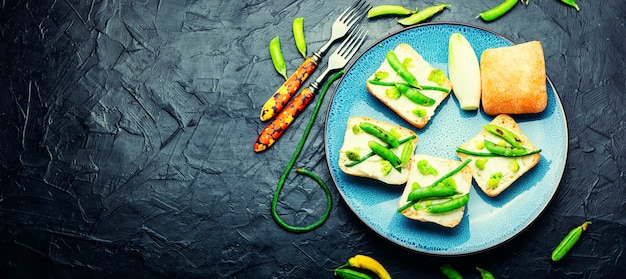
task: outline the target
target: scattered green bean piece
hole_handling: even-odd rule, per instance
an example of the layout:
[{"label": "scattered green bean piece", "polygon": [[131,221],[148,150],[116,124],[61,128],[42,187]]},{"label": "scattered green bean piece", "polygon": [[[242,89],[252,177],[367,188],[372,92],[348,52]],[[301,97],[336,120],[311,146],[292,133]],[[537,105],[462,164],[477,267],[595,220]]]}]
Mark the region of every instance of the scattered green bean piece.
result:
[{"label": "scattered green bean piece", "polygon": [[409,194],[407,200],[412,201],[418,201],[422,199],[428,198],[439,197],[439,198],[452,196],[460,193],[453,187],[449,186],[445,186],[431,185],[433,186],[413,188]]},{"label": "scattered green bean piece", "polygon": [[380,16],[397,15],[410,15],[414,13],[418,9],[414,10],[411,10],[402,6],[398,5],[380,5],[373,7],[368,11],[367,18],[371,18]]},{"label": "scattered green bean piece", "polygon": [[402,62],[401,63],[393,50],[391,50],[387,53],[386,57],[387,61],[389,64],[399,76],[403,78],[408,84],[414,87],[419,87],[418,81],[416,77],[408,70]]},{"label": "scattered green bean piece", "polygon": [[400,146],[399,141],[397,137],[393,135],[389,132],[385,130],[381,127],[377,125],[370,122],[361,122],[359,125],[360,128],[367,133],[372,135],[378,138],[384,142],[388,144],[393,148],[396,148]]},{"label": "scattered green bean piece", "polygon": [[479,267],[476,267],[476,268],[479,272],[481,276],[481,279],[495,279],[494,275],[490,272],[486,270]]},{"label": "scattered green bean piece", "polygon": [[419,105],[426,106],[426,107],[433,106],[436,102],[437,101],[427,96],[422,93],[417,89],[403,84],[396,84],[396,88],[397,88],[399,92],[406,96],[409,99],[415,103]]},{"label": "scattered green bean piece", "polygon": [[[368,80],[369,83],[374,85],[389,86],[404,85],[410,87],[411,87],[408,83],[396,82],[389,82],[373,79],[375,80]],[[415,89],[430,90],[439,91],[447,93],[449,93],[451,90],[447,88],[443,87],[424,85],[421,85]]]},{"label": "scattered green bean piece", "polygon": [[396,21],[404,26],[413,25],[419,23],[428,19],[432,17],[436,14],[442,11],[446,8],[452,6],[449,4],[442,4],[438,5],[431,6],[417,12],[412,15]]},{"label": "scattered green bean piece", "polygon": [[440,203],[433,204],[426,207],[426,211],[430,213],[444,213],[452,211],[462,207],[466,205],[469,200],[469,193],[468,193],[459,197],[453,198],[444,202]]},{"label": "scattered green bean piece", "polygon": [[368,144],[371,150],[382,158],[390,162],[393,166],[393,167],[397,167],[401,165],[402,162],[400,158],[397,157],[393,151],[375,141],[369,141]]},{"label": "scattered green bean piece", "polygon": [[[373,153],[375,152],[371,152],[363,156],[361,156],[361,159],[357,161],[350,162],[345,164],[346,167],[351,167],[363,162],[364,161],[377,154]],[[399,139],[399,143],[402,144],[416,138],[416,135],[412,135],[408,137],[400,140]],[[387,148],[391,148],[391,146],[387,146]]]},{"label": "scattered green bean piece", "polygon": [[533,151],[531,150],[526,149],[528,148],[522,147],[502,146],[487,140],[484,140],[484,144],[486,149],[490,152],[497,155],[508,157],[516,157],[528,155]]},{"label": "scattered green bean piece", "polygon": [[461,274],[451,265],[449,264],[444,264],[440,266],[441,273],[442,272],[447,278],[452,279],[462,279],[462,278]]},{"label": "scattered green bean piece", "polygon": [[334,270],[334,276],[345,279],[373,279],[372,277],[367,274],[354,270],[346,268],[338,268]]},{"label": "scattered green bean piece", "polygon": [[566,4],[575,8],[577,12],[581,10],[580,9],[575,1],[576,0],[562,0],[560,1]]},{"label": "scattered green bean piece", "polygon": [[275,70],[280,74],[286,79],[287,79],[286,70],[286,66],[284,58],[282,54],[281,46],[279,37],[277,36],[270,41],[269,48],[270,55],[274,66]]},{"label": "scattered green bean piece", "polygon": [[[470,158],[468,158],[456,168],[444,175],[438,179],[433,183],[429,186],[437,185],[446,179],[453,176],[455,174],[461,170],[471,162],[473,160]],[[411,201],[400,208],[396,211],[399,213],[414,205],[418,201]]]},{"label": "scattered green bean piece", "polygon": [[497,136],[502,139],[503,139],[514,147],[522,147],[522,141],[520,137],[518,135],[511,131],[503,127],[493,124],[488,124],[483,126],[484,129],[490,133]]},{"label": "scattered green bean piece", "polygon": [[571,230],[566,236],[552,252],[551,259],[556,262],[563,258],[565,255],[573,246],[579,239],[583,231],[584,231],[588,228],[586,227],[592,223],[588,221],[581,225]]},{"label": "scattered green bean piece", "polygon": [[306,42],[304,34],[304,24],[303,22],[304,18],[302,17],[298,17],[293,20],[292,29],[295,43],[298,50],[302,56],[306,58]]},{"label": "scattered green bean piece", "polygon": [[504,0],[502,3],[488,10],[482,12],[477,16],[479,17],[486,21],[492,21],[500,17],[509,11],[516,5],[517,1],[518,0]]}]

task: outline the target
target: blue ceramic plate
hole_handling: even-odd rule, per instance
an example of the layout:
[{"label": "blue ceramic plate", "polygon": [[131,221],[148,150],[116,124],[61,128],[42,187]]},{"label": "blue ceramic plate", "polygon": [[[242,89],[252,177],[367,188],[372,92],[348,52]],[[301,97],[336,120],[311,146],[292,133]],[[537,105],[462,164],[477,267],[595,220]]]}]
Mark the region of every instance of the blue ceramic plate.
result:
[{"label": "blue ceramic plate", "polygon": [[375,43],[350,65],[334,93],[328,111],[325,130],[325,147],[330,171],[338,190],[349,207],[363,222],[378,234],[399,245],[415,251],[438,255],[461,255],[479,252],[499,245],[517,235],[532,223],[546,207],[556,191],[564,170],[568,148],[566,120],[562,106],[554,86],[547,79],[548,105],[544,112],[532,115],[514,116],[521,129],[534,144],[542,149],[540,162],[509,188],[495,198],[488,197],[474,184],[470,193],[471,197],[461,223],[455,228],[445,228],[434,224],[415,221],[396,213],[399,198],[404,186],[392,186],[369,179],[346,175],[338,168],[339,152],[342,144],[348,118],[354,116],[366,116],[400,125],[414,130],[420,138],[415,152],[459,160],[455,152],[455,148],[479,132],[482,125],[490,122],[492,118],[481,111],[470,112],[461,110],[452,93],[441,105],[429,124],[421,130],[413,127],[368,93],[365,86],[366,80],[379,66],[385,58],[386,53],[401,43],[408,43],[429,62],[447,73],[448,39],[452,33],[459,32],[467,38],[478,55],[488,48],[511,46],[513,42],[494,32],[471,25],[452,23],[432,23],[401,30],[386,37]]}]

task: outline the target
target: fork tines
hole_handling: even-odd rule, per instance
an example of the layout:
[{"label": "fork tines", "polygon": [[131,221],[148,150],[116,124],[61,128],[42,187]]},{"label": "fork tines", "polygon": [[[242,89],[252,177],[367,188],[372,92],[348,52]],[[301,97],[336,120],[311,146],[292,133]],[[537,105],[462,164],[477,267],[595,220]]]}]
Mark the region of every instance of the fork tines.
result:
[{"label": "fork tines", "polygon": [[371,7],[371,6],[367,1],[363,0],[359,0],[345,10],[338,18],[349,26],[350,26],[360,19]]},{"label": "fork tines", "polygon": [[367,33],[363,27],[356,25],[352,31],[345,40],[338,48],[336,52],[337,53],[348,60],[354,55],[362,44],[366,37]]}]

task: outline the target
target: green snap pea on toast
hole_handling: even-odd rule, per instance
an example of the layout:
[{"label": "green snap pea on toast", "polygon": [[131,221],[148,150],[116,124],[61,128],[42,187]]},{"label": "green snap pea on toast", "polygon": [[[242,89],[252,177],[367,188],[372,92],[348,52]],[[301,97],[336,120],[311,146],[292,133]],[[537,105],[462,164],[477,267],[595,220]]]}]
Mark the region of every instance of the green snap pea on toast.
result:
[{"label": "green snap pea on toast", "polygon": [[366,87],[371,94],[412,125],[420,129],[424,127],[434,115],[438,107],[449,94],[452,89],[452,84],[443,71],[433,67],[418,53],[408,44],[402,43],[388,52],[386,58],[375,72],[366,80]]},{"label": "green snap pea on toast", "polygon": [[534,167],[540,160],[540,150],[525,136],[516,122],[513,118],[506,114],[502,114],[497,116],[475,136],[462,144],[457,149],[457,154],[462,160],[471,159],[474,161],[469,164],[475,181],[485,194],[491,197],[497,196],[510,186],[525,173]]},{"label": "green snap pea on toast", "polygon": [[341,170],[348,175],[371,178],[392,185],[400,185],[406,183],[408,176],[408,162],[416,147],[418,140],[417,136],[412,130],[393,124],[367,117],[356,116],[348,119],[343,144],[340,150],[340,155],[338,164]]},{"label": "green snap pea on toast", "polygon": [[399,212],[408,218],[424,222],[430,222],[451,228],[457,226],[462,220],[472,184],[472,174],[468,166],[471,162],[464,162],[422,154],[415,154],[411,160],[408,180],[398,204]]}]

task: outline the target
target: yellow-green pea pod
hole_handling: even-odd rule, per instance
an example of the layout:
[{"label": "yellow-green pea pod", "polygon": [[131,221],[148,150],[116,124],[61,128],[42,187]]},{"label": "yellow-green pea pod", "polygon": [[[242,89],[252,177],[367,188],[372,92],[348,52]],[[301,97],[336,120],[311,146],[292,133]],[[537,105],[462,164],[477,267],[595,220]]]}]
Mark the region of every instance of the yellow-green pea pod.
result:
[{"label": "yellow-green pea pod", "polygon": [[441,5],[436,5],[428,7],[413,14],[407,17],[397,20],[398,23],[405,26],[412,25],[422,22],[432,17],[436,14],[442,11],[446,8],[452,6],[449,4],[439,4]]},{"label": "yellow-green pea pod", "polygon": [[452,279],[462,279],[462,277],[461,275],[452,265],[448,264],[444,264],[440,266],[440,270],[447,278]]},{"label": "yellow-green pea pod", "polygon": [[522,147],[522,141],[521,139],[518,135],[511,131],[505,128],[498,125],[492,124],[488,124],[483,126],[484,129],[488,132],[504,140],[510,144],[514,147]]},{"label": "yellow-green pea pod", "polygon": [[592,223],[588,221],[581,225],[571,230],[566,236],[553,251],[551,257],[552,261],[558,261],[564,257],[565,255],[573,246],[579,239],[583,231],[584,231],[588,228],[586,227]]},{"label": "yellow-green pea pod", "polygon": [[269,50],[270,54],[274,67],[278,73],[282,75],[285,79],[286,81],[287,77],[286,66],[284,58],[282,53],[280,40],[281,39],[277,36],[270,41],[269,46]]},{"label": "yellow-green pea pod", "polygon": [[479,272],[481,276],[481,279],[495,279],[494,275],[490,272],[486,270],[479,267],[476,267],[476,268]]},{"label": "yellow-green pea pod", "polygon": [[459,197],[453,198],[450,199],[444,202],[440,203],[433,204],[426,207],[426,211],[430,213],[444,213],[449,212],[455,210],[464,206],[468,203],[469,199],[469,193],[468,193]]},{"label": "yellow-green pea pod", "polygon": [[401,162],[402,160],[401,166],[403,166],[407,164],[410,160],[414,150],[413,151],[413,146],[412,142],[408,141],[410,142],[405,143],[401,154]]},{"label": "yellow-green pea pod", "polygon": [[295,43],[298,50],[302,56],[306,58],[306,42],[304,34],[304,24],[303,22],[304,18],[302,17],[298,17],[293,20],[292,29]]},{"label": "yellow-green pea pod", "polygon": [[368,11],[367,18],[371,18],[380,16],[397,15],[410,15],[417,11],[417,7],[415,10],[411,10],[402,6],[398,5],[380,5],[373,7]]},{"label": "yellow-green pea pod", "polygon": [[477,16],[479,17],[486,21],[492,21],[502,16],[509,11],[517,4],[517,0],[504,0],[502,3],[488,10],[482,12]]},{"label": "yellow-green pea pod", "polygon": [[562,0],[560,1],[566,4],[575,8],[577,12],[581,10],[580,9],[575,1],[576,0]]},{"label": "yellow-green pea pod", "polygon": [[358,254],[348,260],[348,264],[353,267],[358,268],[365,269],[373,272],[381,279],[391,279],[391,277],[387,270],[383,266],[382,264],[375,259],[369,256]]},{"label": "yellow-green pea pod", "polygon": [[391,146],[393,148],[397,148],[400,144],[398,138],[389,132],[385,130],[381,127],[377,125],[370,122],[362,122],[358,125],[362,130],[380,139]]},{"label": "yellow-green pea pod", "polygon": [[382,158],[390,162],[393,166],[394,167],[398,167],[400,166],[402,162],[400,158],[395,155],[395,153],[389,149],[375,141],[370,141],[369,140],[368,145],[373,152],[378,155]]}]

